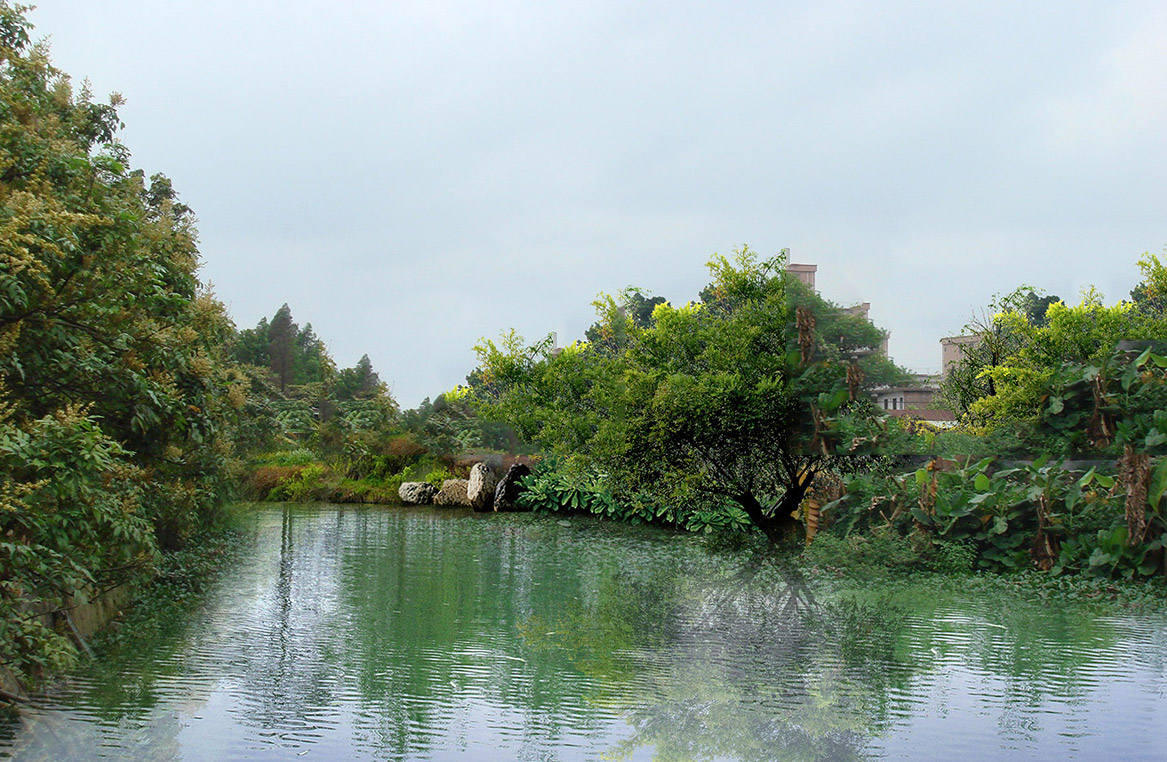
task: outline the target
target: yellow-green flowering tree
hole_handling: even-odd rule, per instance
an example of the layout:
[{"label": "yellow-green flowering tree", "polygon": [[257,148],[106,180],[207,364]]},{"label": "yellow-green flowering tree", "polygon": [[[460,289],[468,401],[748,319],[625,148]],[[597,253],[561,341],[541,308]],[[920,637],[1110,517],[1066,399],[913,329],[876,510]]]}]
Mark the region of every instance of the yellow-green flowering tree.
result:
[{"label": "yellow-green flowering tree", "polygon": [[148,179],[128,167],[129,151],[117,141],[119,97],[98,103],[51,65],[43,45],[32,43],[25,7],[0,1],[0,406],[0,487],[6,503],[0,514],[0,618],[16,637],[0,639],[0,661],[16,674],[33,674],[48,642],[30,635],[20,611],[59,604],[77,587],[108,581],[110,574],[149,562],[156,545],[177,545],[211,521],[229,485],[224,472],[235,410],[245,403],[244,378],[222,362],[222,346],[232,329],[219,304],[200,288],[194,217],[161,174]]}]

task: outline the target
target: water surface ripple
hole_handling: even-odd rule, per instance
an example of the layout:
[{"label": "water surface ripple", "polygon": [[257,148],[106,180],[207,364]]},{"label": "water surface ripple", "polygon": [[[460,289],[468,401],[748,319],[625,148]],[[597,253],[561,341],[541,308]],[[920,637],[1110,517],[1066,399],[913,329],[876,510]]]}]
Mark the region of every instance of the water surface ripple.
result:
[{"label": "water surface ripple", "polygon": [[735,559],[711,555],[693,537],[573,519],[569,525],[521,516],[479,516],[461,512],[329,506],[272,506],[258,509],[256,548],[225,574],[204,605],[176,635],[133,647],[61,684],[14,720],[0,721],[0,758],[20,760],[585,760],[1162,760],[1167,746],[1167,621],[1162,617],[1100,617],[1073,606],[908,590],[893,594],[827,587],[772,559]]}]

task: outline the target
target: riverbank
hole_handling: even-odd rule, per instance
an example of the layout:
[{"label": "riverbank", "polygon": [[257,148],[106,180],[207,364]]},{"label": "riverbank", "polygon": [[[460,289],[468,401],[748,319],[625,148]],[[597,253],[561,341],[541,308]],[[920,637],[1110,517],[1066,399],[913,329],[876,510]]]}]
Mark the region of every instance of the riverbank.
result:
[{"label": "riverbank", "polygon": [[[925,467],[886,478],[903,492],[885,496],[886,484],[859,477],[852,484],[812,493],[805,503],[807,523],[817,530],[807,552],[826,568],[856,569],[865,574],[969,573],[977,570],[1013,578],[1044,560],[1043,569],[1030,575],[1036,580],[1069,580],[1045,583],[1052,589],[1075,590],[1076,580],[1097,581],[1100,591],[1112,587],[1165,591],[1166,580],[1155,542],[1135,550],[1110,537],[1112,524],[1123,519],[1122,496],[1102,488],[1115,486],[1115,479],[1096,473],[1093,468],[1083,474],[1068,470],[1065,463],[1035,462],[986,474],[988,461],[950,470],[951,463],[929,461]],[[742,512],[726,508],[684,511],[646,504],[618,502],[601,478],[589,472],[574,473],[552,458],[536,464],[519,504],[537,513],[569,517],[588,516],[621,523],[646,523],[709,535],[712,545],[729,547],[765,543]],[[447,468],[410,467],[388,478],[347,479],[335,469],[316,460],[278,462],[289,453],[275,453],[252,469],[244,479],[244,491],[255,499],[402,506],[397,489],[403,481],[428,481],[437,487],[453,475]],[[1046,513],[1040,523],[1021,492],[1042,478]],[[940,496],[930,493],[929,511],[912,510],[924,500],[912,492],[937,481],[937,475],[951,481]],[[1034,535],[1047,537],[1042,547],[1059,550],[1059,563],[1035,553]],[[1128,563],[1138,549],[1147,556],[1145,568]],[[464,475],[476,458],[464,457],[454,467]],[[888,516],[877,522],[872,506],[879,504]],[[994,511],[1007,510],[1006,517],[993,523]],[[1109,554],[1090,550],[1105,541]],[[1132,579],[1150,580],[1147,584],[1119,584]],[[943,526],[939,518],[955,514]]]},{"label": "riverbank", "polygon": [[181,549],[162,554],[151,571],[133,574],[57,619],[56,626],[69,637],[58,641],[51,658],[46,658],[39,675],[9,675],[4,689],[8,696],[0,705],[12,711],[54,683],[93,662],[105,660],[127,649],[139,648],[157,638],[164,638],[183,626],[186,614],[199,605],[206,590],[215,584],[223,572],[232,566],[251,544],[254,534],[247,526],[248,518],[245,506],[237,505],[218,524],[195,536]]},{"label": "riverbank", "polygon": [[188,615],[202,604],[206,593],[254,544],[254,531],[247,527],[248,520],[237,506],[231,521],[201,536],[182,549],[165,554],[158,565],[156,575],[137,584],[130,590],[128,602],[108,625],[90,640],[96,659],[106,659],[128,649],[138,649],[171,636],[184,626]]},{"label": "riverbank", "polygon": [[464,477],[470,466],[464,464],[460,466],[452,459],[445,463],[438,462],[432,456],[415,453],[413,462],[394,463],[401,466],[394,472],[381,467],[354,478],[346,473],[344,468],[325,461],[306,448],[265,453],[254,457],[239,477],[239,491],[246,499],[259,502],[325,502],[349,504],[366,504],[401,505],[398,489],[404,481],[427,481],[439,489],[445,479],[454,478],[454,471],[460,471]]}]

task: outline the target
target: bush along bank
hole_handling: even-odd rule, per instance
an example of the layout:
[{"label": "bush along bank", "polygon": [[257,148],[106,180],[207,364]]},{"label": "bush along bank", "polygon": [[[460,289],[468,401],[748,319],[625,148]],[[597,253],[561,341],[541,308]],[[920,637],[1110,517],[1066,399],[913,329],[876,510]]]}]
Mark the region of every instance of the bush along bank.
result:
[{"label": "bush along bank", "polygon": [[370,474],[353,477],[346,471],[320,460],[309,451],[297,451],[266,453],[255,460],[244,477],[242,487],[243,493],[248,499],[272,502],[313,502],[395,504],[400,502],[398,493],[402,482],[424,481],[440,488],[444,481],[455,477],[454,473],[444,465],[432,463],[411,464],[389,475]]},{"label": "bush along bank", "polygon": [[823,507],[823,519],[829,533],[857,547],[873,538],[903,537],[916,563],[1011,572],[1030,568],[1054,573],[1085,572],[1106,576],[1145,577],[1163,573],[1167,526],[1163,521],[1163,493],[1167,472],[1167,459],[1160,459],[1145,469],[1121,460],[1109,475],[1095,466],[1085,471],[1066,469],[1061,461],[1041,458],[1030,464],[1002,468],[992,458],[961,464],[937,458],[913,472],[883,476],[859,476],[846,479],[846,494]]},{"label": "bush along bank", "polygon": [[[1167,458],[1151,459],[1146,467],[1114,460],[1084,468],[1045,456],[1027,464],[988,458],[964,463],[935,456],[920,467],[900,473],[877,470],[825,480],[809,494],[798,512],[807,526],[806,544],[815,563],[842,569],[956,573],[983,571],[1009,574],[1035,570],[1053,576],[1072,574],[1114,579],[1163,578],[1167,542]],[[736,516],[728,505],[711,512],[676,506],[660,507],[641,497],[617,497],[601,474],[554,457],[537,462],[518,500],[520,507],[540,513],[589,514],[605,519],[659,525],[712,535],[717,546],[752,545],[753,528],[745,515]]]},{"label": "bush along bank", "polygon": [[326,461],[310,449],[300,448],[262,454],[253,459],[242,479],[242,492],[249,500],[274,502],[321,502],[381,504],[394,505],[403,503],[426,504],[432,502],[432,494],[424,491],[425,499],[409,500],[403,498],[402,485],[423,483],[432,486],[435,494],[449,481],[467,481],[478,463],[487,468],[494,483],[513,464],[532,462],[532,457],[488,450],[473,450],[456,455],[437,455],[421,448],[407,457],[380,462],[380,468],[370,471],[355,470],[342,463]]},{"label": "bush along bank", "polygon": [[[955,444],[962,453],[940,453],[921,468],[902,473],[874,472],[843,477],[845,494],[823,506],[822,513],[830,532],[856,549],[868,539],[901,540],[901,556],[925,567],[943,556],[970,561],[973,568],[997,571],[1032,569],[1054,573],[1077,572],[1109,578],[1167,578],[1167,356],[1154,351],[1163,344],[1151,341],[1088,340],[1088,328],[1118,321],[1128,329],[1150,320],[1142,335],[1154,336],[1164,319],[1159,312],[1148,316],[1126,303],[1107,309],[1094,302],[1070,309],[1059,302],[1050,306],[1043,325],[1036,325],[1014,310],[997,317],[1018,344],[1015,362],[982,369],[977,376],[996,378],[995,394],[977,398],[965,423],[966,433],[915,432],[917,452]],[[1061,361],[1044,368],[1023,368],[1040,349],[1067,343],[1067,334],[1095,352],[1084,362]],[[1016,408],[997,425],[973,425],[968,419],[979,409],[992,409],[999,417],[1009,404]],[[1149,282],[1167,284],[1167,272],[1152,257],[1142,263]],[[974,458],[971,452],[997,451],[996,457]],[[952,378],[972,375],[959,367]],[[1057,357],[1069,356],[1070,350],[1059,348]],[[1032,452],[1046,453],[1026,460]]]},{"label": "bush along bank", "polygon": [[974,569],[1163,579],[1167,532],[1167,268],[1149,254],[1139,261],[1145,280],[1131,293],[1134,300],[1107,307],[1093,290],[1075,307],[1025,288],[997,300],[987,324],[968,327],[973,339],[941,389],[961,419],[957,430],[941,432],[880,414],[868,396],[873,386],[901,383],[876,348],[883,334],[865,321],[803,289],[784,273],[785,255],[763,262],[744,247],[731,259],[714,255],[709,264],[713,279],[697,300],[679,308],[634,289],[597,299],[598,321],[581,340],[559,351],[548,339],[529,344],[512,331],[476,347],[481,365],[468,378],[468,393],[480,414],[498,419],[560,460],[548,459],[527,481],[526,503],[536,510],[586,512],[620,520],[654,522],[712,533],[743,534],[757,530],[773,545],[788,548],[805,539],[860,556],[875,548],[894,565],[956,570]]}]

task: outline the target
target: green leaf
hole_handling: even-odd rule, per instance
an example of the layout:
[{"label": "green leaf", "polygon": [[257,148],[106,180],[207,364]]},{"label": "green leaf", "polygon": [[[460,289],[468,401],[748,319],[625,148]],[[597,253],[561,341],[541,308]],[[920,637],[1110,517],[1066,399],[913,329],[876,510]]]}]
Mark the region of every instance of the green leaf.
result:
[{"label": "green leaf", "polygon": [[1152,472],[1148,494],[1148,504],[1154,510],[1158,511],[1165,492],[1167,492],[1167,457],[1159,459]]},{"label": "green leaf", "polygon": [[991,485],[989,477],[983,473],[978,473],[974,481],[974,486],[977,491],[983,493],[990,490]]},{"label": "green leaf", "polygon": [[917,521],[926,526],[930,526],[935,524],[935,520],[921,509],[917,504],[911,508],[911,514]]},{"label": "green leaf", "polygon": [[833,412],[843,405],[849,398],[849,391],[846,389],[840,389],[832,395],[825,406],[828,412]]},{"label": "green leaf", "polygon": [[1101,548],[1095,548],[1088,561],[1091,567],[1095,567],[1112,564],[1116,562],[1117,558],[1108,553]]}]

